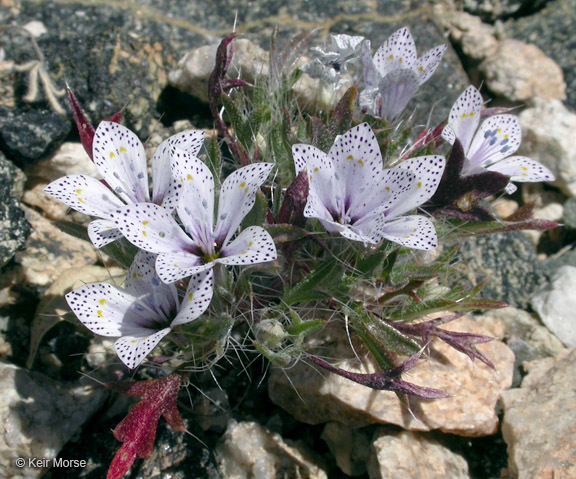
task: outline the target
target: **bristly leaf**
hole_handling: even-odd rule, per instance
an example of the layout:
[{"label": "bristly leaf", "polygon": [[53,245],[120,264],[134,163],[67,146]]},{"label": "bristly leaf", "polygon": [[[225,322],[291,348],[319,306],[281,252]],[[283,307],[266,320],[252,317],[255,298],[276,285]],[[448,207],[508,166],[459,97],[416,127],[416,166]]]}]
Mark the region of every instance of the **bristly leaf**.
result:
[{"label": "bristly leaf", "polygon": [[107,479],[120,479],[127,473],[137,457],[146,458],[152,454],[158,421],[162,415],[170,426],[177,431],[185,431],[186,429],[177,408],[177,399],[181,376],[173,374],[163,378],[137,382],[126,392],[127,395],[143,397],[139,403],[135,406],[115,429],[114,434],[115,438],[123,443],[113,459],[107,474]]},{"label": "bristly leaf", "polygon": [[353,115],[355,108],[355,104],[358,92],[358,88],[355,86],[351,86],[344,94],[337,104],[328,121],[328,128],[333,136],[343,134],[349,130],[352,126]]},{"label": "bristly leaf", "polygon": [[309,187],[308,176],[305,171],[301,171],[289,187],[287,188],[282,205],[278,214],[277,223],[282,224],[289,224],[301,227],[303,227],[306,221],[304,214],[304,209],[308,199]]},{"label": "bristly leaf", "polygon": [[226,91],[235,87],[247,86],[247,83],[238,79],[230,79],[226,76],[233,57],[233,41],[237,34],[233,33],[223,39],[217,50],[215,66],[209,78],[208,85],[208,100],[211,112],[217,127],[227,143],[235,158],[242,166],[246,166],[251,162],[247,151],[235,138],[231,136],[227,127],[220,114],[218,105]]},{"label": "bristly leaf", "polygon": [[433,336],[437,337],[455,349],[465,354],[472,360],[477,358],[491,368],[495,370],[495,367],[489,359],[474,347],[477,344],[489,342],[495,338],[484,335],[449,331],[438,327],[462,316],[458,314],[435,319],[415,324],[402,324],[383,321],[383,322],[403,333],[413,335],[421,338],[427,344]]},{"label": "bristly leaf", "polygon": [[304,279],[292,287],[284,292],[283,301],[287,306],[300,302],[318,300],[329,297],[327,293],[317,290],[326,288],[332,291],[338,287],[341,283],[343,272],[342,267],[333,259],[331,258],[324,262]]},{"label": "bristly leaf", "polygon": [[294,36],[282,51],[280,51],[277,44],[278,30],[276,26],[271,37],[270,53],[269,57],[270,61],[270,74],[273,81],[278,85],[281,83],[283,76],[287,75],[296,62],[308,48],[313,32],[303,32]]},{"label": "bristly leaf", "polygon": [[317,365],[332,372],[357,383],[372,389],[393,391],[399,394],[403,394],[410,395],[426,399],[436,399],[450,397],[447,393],[441,390],[423,387],[410,383],[404,381],[400,379],[402,373],[406,372],[414,366],[421,355],[421,351],[407,360],[403,364],[397,367],[380,372],[368,374],[356,373],[350,372],[334,366],[310,354],[306,354],[306,358]]}]

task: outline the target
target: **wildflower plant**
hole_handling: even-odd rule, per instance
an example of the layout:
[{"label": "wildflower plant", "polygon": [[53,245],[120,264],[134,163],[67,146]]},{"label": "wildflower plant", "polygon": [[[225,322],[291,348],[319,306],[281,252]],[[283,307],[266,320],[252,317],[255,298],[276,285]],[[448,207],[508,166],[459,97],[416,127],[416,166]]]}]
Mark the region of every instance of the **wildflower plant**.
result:
[{"label": "wildflower plant", "polygon": [[[302,74],[295,63],[308,47],[310,35],[298,35],[282,50],[272,38],[270,75],[251,88],[241,79],[227,78],[235,34],[226,37],[219,47],[208,95],[219,137],[205,140],[203,132],[192,130],[176,134],[163,142],[152,155],[152,188],[149,181],[145,147],[133,133],[116,122],[104,122],[94,131],[73,95],[69,94],[84,145],[104,180],[74,174],[51,183],[45,191],[76,210],[95,218],[87,229],[93,245],[106,251],[114,240],[121,264],[130,265],[123,287],[104,283],[88,284],[65,295],[79,321],[95,334],[119,338],[114,349],[130,375],[160,365],[163,377],[129,385],[128,393],[144,397],[114,432],[123,445],[110,467],[109,478],[122,478],[136,458],[150,455],[157,422],[162,415],[178,430],[185,429],[175,404],[181,379],[193,381],[196,371],[214,368],[225,355],[232,340],[242,343],[245,355],[261,355],[275,365],[286,368],[301,360],[371,388],[393,391],[401,397],[443,398],[447,393],[407,382],[401,376],[416,365],[435,336],[459,351],[492,367],[491,361],[474,347],[491,339],[484,336],[446,331],[439,326],[466,312],[505,306],[502,302],[480,297],[482,286],[458,282],[457,248],[444,246],[464,235],[529,228],[548,229],[556,224],[532,219],[530,204],[509,218],[496,218],[478,201],[510,189],[509,182],[553,180],[546,168],[522,157],[509,157],[520,143],[520,131],[513,115],[495,115],[485,120],[475,135],[483,111],[478,90],[468,89],[451,111],[447,126],[422,131],[411,145],[409,137],[415,128],[401,113],[416,90],[434,73],[447,47],[439,46],[418,59],[410,31],[402,28],[371,57],[367,56],[368,41],[358,37],[332,36],[332,54],[316,48],[316,63],[343,72],[352,61],[364,61],[364,83],[359,77],[327,113],[305,114],[297,107],[290,89]],[[319,355],[313,347],[328,321],[357,336],[374,358],[380,370],[370,375],[345,371]],[[415,250],[438,250],[434,260],[415,254]],[[429,319],[427,314],[443,312],[441,318]],[[340,88],[330,75],[321,78]]]}]

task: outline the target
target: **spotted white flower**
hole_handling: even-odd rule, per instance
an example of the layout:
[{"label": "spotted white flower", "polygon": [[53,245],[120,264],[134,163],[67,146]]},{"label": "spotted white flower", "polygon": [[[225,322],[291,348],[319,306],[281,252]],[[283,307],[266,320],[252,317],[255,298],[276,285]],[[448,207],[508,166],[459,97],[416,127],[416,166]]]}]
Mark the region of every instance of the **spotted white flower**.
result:
[{"label": "spotted white flower", "polygon": [[105,121],[100,124],[95,133],[93,144],[93,156],[96,167],[106,184],[95,178],[80,174],[66,176],[49,184],[44,191],[76,211],[99,218],[91,222],[88,227],[88,234],[94,245],[99,248],[121,237],[120,231],[116,228],[113,218],[114,212],[126,204],[145,202],[153,202],[171,210],[175,208],[181,186],[172,180],[170,170],[170,156],[173,149],[180,149],[194,155],[199,151],[203,141],[203,131],[191,130],[174,135],[163,142],[156,150],[152,159],[152,172],[153,180],[152,195],[150,195],[146,156],[144,146],[135,134],[120,124]]},{"label": "spotted white flower", "polygon": [[415,43],[408,28],[402,28],[391,35],[388,39],[377,51],[373,58],[371,58],[369,45],[363,51],[365,89],[361,92],[359,100],[360,106],[373,116],[390,121],[395,120],[402,112],[410,100],[416,93],[420,85],[427,81],[439,65],[447,48],[444,44],[432,49],[419,59],[417,55]]},{"label": "spotted white flower", "polygon": [[[519,121],[516,116],[509,114],[494,115],[486,119],[480,124],[483,101],[481,94],[475,87],[469,86],[460,96],[450,111],[448,123],[442,133],[442,137],[452,145],[456,138],[461,142],[466,158],[461,175],[467,176],[483,172],[487,170],[497,172],[510,177],[511,182],[528,182],[551,181],[555,179],[553,174],[544,166],[532,159],[521,156],[512,156],[520,146],[521,140],[521,129]],[[509,183],[505,190],[509,193],[513,193],[517,188],[513,183]]]},{"label": "spotted white flower", "polygon": [[306,168],[309,180],[309,195],[304,214],[308,218],[317,218],[329,232],[336,232],[349,239],[374,244],[384,239],[415,249],[434,249],[438,242],[433,224],[428,218],[418,215],[402,216],[427,201],[434,193],[440,181],[445,165],[445,158],[435,155],[413,158],[392,169],[383,169],[381,153],[376,137],[368,124],[364,123],[353,128],[343,135],[337,137],[328,155],[313,146],[301,144],[294,145],[292,150],[297,174]]},{"label": "spotted white flower", "polygon": [[330,50],[326,51],[318,47],[310,48],[314,55],[314,60],[302,66],[301,70],[308,74],[311,78],[319,78],[331,84],[341,84],[348,81],[342,77],[342,74],[347,72],[349,64],[359,59],[363,42],[365,39],[361,36],[353,36],[342,34],[335,35],[331,33],[331,46]]},{"label": "spotted white flower", "polygon": [[228,265],[244,265],[276,260],[277,254],[273,239],[264,228],[257,226],[246,228],[231,242],[243,219],[254,206],[256,193],[271,171],[273,163],[257,163],[235,170],[223,183],[219,197],[217,219],[214,226],[214,179],[208,167],[196,157],[177,150],[172,159],[173,175],[182,186],[182,193],[176,209],[185,231],[179,225],[167,209],[151,203],[142,203],[125,207],[117,212],[116,225],[127,239],[140,248],[158,254],[156,269],[162,281],[169,283],[213,267],[217,263]]},{"label": "spotted white flower", "polygon": [[98,335],[119,338],[114,345],[117,354],[124,364],[131,369],[137,367],[165,336],[170,333],[175,326],[190,322],[201,316],[210,304],[213,292],[213,275],[211,269],[191,276],[186,293],[181,298],[175,286],[162,283],[154,270],[155,255],[140,251],[129,269],[124,289],[107,283],[88,284],[65,295],[66,300],[77,317],[89,330]]}]

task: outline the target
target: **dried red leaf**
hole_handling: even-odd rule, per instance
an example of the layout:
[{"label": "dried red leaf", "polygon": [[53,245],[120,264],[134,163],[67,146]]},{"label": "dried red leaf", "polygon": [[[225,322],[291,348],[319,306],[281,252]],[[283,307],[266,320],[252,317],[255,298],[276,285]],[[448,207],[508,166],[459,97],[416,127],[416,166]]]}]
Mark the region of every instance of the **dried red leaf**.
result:
[{"label": "dried red leaf", "polygon": [[138,382],[132,385],[125,394],[135,396],[142,396],[141,400],[128,414],[114,430],[114,437],[124,443],[117,452],[112,461],[106,479],[120,479],[127,473],[137,457],[144,458],[148,457],[152,454],[158,421],[162,415],[170,426],[177,431],[185,431],[185,426],[177,408],[177,399],[181,376],[174,374],[163,378]]},{"label": "dried red leaf", "polygon": [[[67,88],[67,94],[73,115],[80,137],[81,142],[90,159],[93,159],[92,146],[95,133],[95,129],[86,116],[76,97],[68,85]],[[117,123],[120,123],[122,112],[118,112],[111,117],[110,121]]]}]

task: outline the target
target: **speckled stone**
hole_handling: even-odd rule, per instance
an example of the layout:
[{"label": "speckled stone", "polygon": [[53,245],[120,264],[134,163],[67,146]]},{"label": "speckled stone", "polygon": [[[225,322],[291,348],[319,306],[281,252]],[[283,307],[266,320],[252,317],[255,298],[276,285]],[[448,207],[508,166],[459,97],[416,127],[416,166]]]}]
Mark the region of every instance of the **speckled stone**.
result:
[{"label": "speckled stone", "polygon": [[505,26],[508,36],[537,45],[562,68],[567,86],[567,99],[566,103],[572,111],[576,111],[576,57],[574,53],[576,46],[576,37],[574,33],[576,26],[576,0],[555,0],[546,2],[545,8],[535,14],[516,19],[511,19]]},{"label": "speckled stone", "polygon": [[576,448],[576,390],[574,386],[576,378],[576,349],[561,352],[557,357],[544,359],[534,363],[520,388],[507,391],[502,396],[504,415],[502,427],[503,435],[508,446],[510,477],[521,479],[546,479],[551,478],[568,479],[576,476],[576,464],[574,460]]},{"label": "speckled stone", "polygon": [[526,307],[535,292],[544,279],[539,266],[535,249],[529,238],[521,232],[514,232],[510,233],[473,237],[463,242],[459,254],[464,271],[473,283],[477,284],[482,281],[487,280],[487,284],[481,293],[482,297],[500,300],[517,307],[522,308]]},{"label": "speckled stone", "polygon": [[2,200],[0,203],[0,267],[4,266],[13,256],[16,251],[24,246],[26,239],[30,232],[30,226],[26,219],[23,211],[20,207],[20,203],[19,199],[22,194],[22,189],[25,178],[22,172],[10,162],[6,158],[0,151],[0,197]]}]

